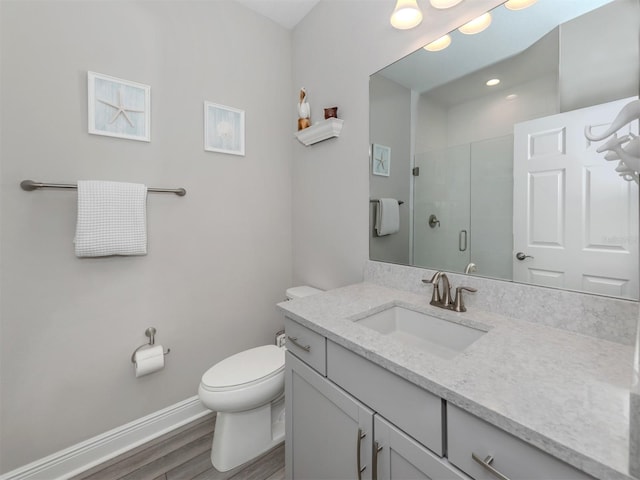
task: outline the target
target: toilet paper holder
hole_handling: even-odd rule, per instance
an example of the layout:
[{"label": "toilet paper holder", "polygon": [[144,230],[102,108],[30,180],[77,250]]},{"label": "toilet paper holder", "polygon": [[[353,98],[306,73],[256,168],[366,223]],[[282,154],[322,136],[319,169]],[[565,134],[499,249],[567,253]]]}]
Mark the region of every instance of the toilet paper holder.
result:
[{"label": "toilet paper holder", "polygon": [[[131,358],[131,362],[135,364],[135,354],[142,348],[149,346],[155,345],[155,335],[157,331],[154,327],[150,327],[145,330],[145,335],[149,338],[149,342],[140,346],[136,348],[132,354]],[[165,356],[169,354],[171,350],[168,348],[166,352],[162,352]]]}]

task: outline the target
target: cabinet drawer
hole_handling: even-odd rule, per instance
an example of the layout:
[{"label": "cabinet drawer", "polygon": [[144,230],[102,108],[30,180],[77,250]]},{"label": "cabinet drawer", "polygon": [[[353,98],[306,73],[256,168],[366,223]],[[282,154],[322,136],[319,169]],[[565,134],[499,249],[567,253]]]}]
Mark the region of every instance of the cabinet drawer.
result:
[{"label": "cabinet drawer", "polygon": [[285,318],[285,332],[287,337],[286,346],[287,350],[309,365],[324,376],[326,376],[326,341],[325,337],[299,324],[288,318]]},{"label": "cabinet drawer", "polygon": [[330,341],[327,341],[327,377],[357,398],[438,455],[443,456],[443,403],[440,398],[430,393],[354,353]]},{"label": "cabinet drawer", "polygon": [[536,480],[544,478],[549,479],[578,480],[594,480],[590,476],[488,423],[449,403],[447,407],[448,450],[449,461],[477,480],[496,480],[496,476],[472,458],[472,453],[480,459],[492,456],[491,466],[511,480],[526,479]]}]

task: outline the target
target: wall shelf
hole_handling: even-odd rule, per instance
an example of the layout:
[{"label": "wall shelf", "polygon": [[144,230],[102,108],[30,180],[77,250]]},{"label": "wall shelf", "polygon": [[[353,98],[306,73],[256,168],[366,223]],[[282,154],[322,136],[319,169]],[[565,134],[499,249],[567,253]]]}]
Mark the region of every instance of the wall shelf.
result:
[{"label": "wall shelf", "polygon": [[296,138],[303,144],[307,146],[326,140],[330,138],[339,136],[343,125],[343,120],[336,118],[330,118],[325,120],[318,122],[307,128],[295,133]]}]

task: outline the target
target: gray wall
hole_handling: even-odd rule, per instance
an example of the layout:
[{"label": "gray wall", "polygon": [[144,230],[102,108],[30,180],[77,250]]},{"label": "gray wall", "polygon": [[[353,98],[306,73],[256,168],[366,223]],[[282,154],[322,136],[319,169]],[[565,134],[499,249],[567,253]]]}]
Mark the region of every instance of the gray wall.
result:
[{"label": "gray wall", "polygon": [[370,142],[390,147],[391,151],[390,176],[373,175],[370,164],[370,198],[393,198],[406,202],[399,207],[400,216],[400,232],[379,237],[374,232],[377,203],[370,203],[370,259],[406,264],[409,263],[410,188],[411,176],[411,90],[379,75],[373,75],[370,82]]},{"label": "gray wall", "polygon": [[639,62],[638,25],[640,21],[640,2],[636,0],[624,0],[611,3],[562,25],[560,47],[560,111],[567,111],[638,95]]},{"label": "gray wall", "polygon": [[294,86],[306,86],[312,108],[312,120],[320,120],[323,106],[338,105],[344,124],[340,137],[311,147],[295,146],[293,153],[293,239],[294,281],[329,288],[362,281],[364,263],[368,259],[369,218],[369,114],[369,75],[498,4],[501,0],[481,0],[463,3],[449,10],[436,10],[423,1],[424,19],[420,27],[407,31],[394,30],[388,22],[394,3],[374,0],[352,0],[348,1],[321,1],[294,30],[293,43]]},{"label": "gray wall", "polygon": [[[195,395],[202,373],[217,361],[239,350],[271,341],[282,320],[274,307],[291,281],[291,146],[294,141],[296,92],[291,83],[291,32],[231,1],[194,2],[74,1],[2,1],[0,5],[2,58],[0,111],[2,124],[0,205],[2,318],[1,472],[11,469]],[[24,192],[17,186],[22,179],[59,182],[93,179],[139,182],[154,186],[187,188],[187,197],[151,193],[148,200],[149,253],[146,257],[77,259],[73,254],[76,207],[76,193],[65,191]],[[151,144],[87,134],[87,69],[151,85]],[[246,157],[227,155],[203,151],[203,104],[204,99],[246,110]],[[158,342],[172,349],[163,372],[135,379],[129,359],[134,348],[145,342],[144,331],[149,325],[158,328]]]}]

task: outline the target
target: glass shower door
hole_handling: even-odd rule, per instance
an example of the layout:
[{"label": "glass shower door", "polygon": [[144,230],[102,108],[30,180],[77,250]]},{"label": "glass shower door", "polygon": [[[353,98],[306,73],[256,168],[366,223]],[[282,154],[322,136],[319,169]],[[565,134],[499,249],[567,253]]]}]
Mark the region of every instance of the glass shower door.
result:
[{"label": "glass shower door", "polygon": [[415,166],[420,168],[419,176],[414,177],[413,258],[414,265],[432,269],[462,272],[470,260],[470,162],[470,145],[463,145],[420,153],[415,155]]}]

